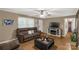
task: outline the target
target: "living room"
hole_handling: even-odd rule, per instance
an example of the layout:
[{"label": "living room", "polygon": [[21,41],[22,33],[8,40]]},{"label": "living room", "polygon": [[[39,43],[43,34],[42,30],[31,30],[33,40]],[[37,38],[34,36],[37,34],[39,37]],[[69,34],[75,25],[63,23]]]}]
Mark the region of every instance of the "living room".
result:
[{"label": "living room", "polygon": [[[76,15],[77,17],[79,13],[77,8],[53,8],[43,9],[35,8],[37,9],[33,8],[0,8],[0,49],[5,50],[15,49],[16,47],[16,49],[25,50],[68,50],[77,49],[79,48],[75,46],[78,46],[78,42],[76,40],[75,44],[74,42],[71,42],[70,36],[74,36],[72,35],[75,30],[77,33],[77,24],[78,24],[76,19]],[[47,40],[50,42],[42,42],[44,43],[39,42],[39,37],[42,41]],[[32,35],[29,35],[30,34]]]}]

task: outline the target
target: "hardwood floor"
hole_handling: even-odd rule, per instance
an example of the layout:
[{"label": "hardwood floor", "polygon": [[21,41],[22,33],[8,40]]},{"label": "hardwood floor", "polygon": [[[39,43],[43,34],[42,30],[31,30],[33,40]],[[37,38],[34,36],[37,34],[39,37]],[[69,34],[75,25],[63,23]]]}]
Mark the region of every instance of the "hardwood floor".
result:
[{"label": "hardwood floor", "polygon": [[[62,38],[58,37],[53,37],[54,41],[55,41],[55,45],[50,48],[49,50],[71,50],[72,49],[71,44],[71,38],[70,40],[71,33],[69,33],[66,35],[67,36]],[[21,44],[21,46],[20,47],[24,50],[40,50],[38,48],[34,47],[34,40],[32,40]]]}]

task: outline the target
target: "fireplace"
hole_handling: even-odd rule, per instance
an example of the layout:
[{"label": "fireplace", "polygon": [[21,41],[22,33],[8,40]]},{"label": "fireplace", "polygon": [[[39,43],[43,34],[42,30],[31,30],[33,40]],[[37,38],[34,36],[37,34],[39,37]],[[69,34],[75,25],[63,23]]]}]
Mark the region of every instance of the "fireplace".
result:
[{"label": "fireplace", "polygon": [[59,35],[60,28],[59,30],[59,28],[60,24],[57,22],[51,22],[49,25],[48,32],[51,34],[55,35]]},{"label": "fireplace", "polygon": [[54,30],[50,30],[50,33],[56,35],[56,31]]}]

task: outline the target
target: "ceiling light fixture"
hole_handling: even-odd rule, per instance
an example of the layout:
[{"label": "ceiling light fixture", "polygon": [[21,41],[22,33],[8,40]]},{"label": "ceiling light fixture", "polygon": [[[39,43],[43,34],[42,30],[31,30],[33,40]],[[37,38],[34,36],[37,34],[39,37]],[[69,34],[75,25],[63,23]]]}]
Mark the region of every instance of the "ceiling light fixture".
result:
[{"label": "ceiling light fixture", "polygon": [[46,11],[44,10],[40,10],[40,16],[41,18],[45,18],[46,16]]}]

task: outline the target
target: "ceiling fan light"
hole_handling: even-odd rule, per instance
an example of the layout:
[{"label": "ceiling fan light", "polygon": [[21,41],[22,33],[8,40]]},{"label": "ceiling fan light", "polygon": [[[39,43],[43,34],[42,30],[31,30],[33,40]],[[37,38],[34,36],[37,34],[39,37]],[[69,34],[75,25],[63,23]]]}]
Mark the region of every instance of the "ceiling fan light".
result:
[{"label": "ceiling fan light", "polygon": [[45,10],[41,10],[40,12],[40,16],[38,17],[42,18],[45,18],[47,16],[47,12]]},{"label": "ceiling fan light", "polygon": [[40,15],[40,17],[46,17],[44,15]]}]

